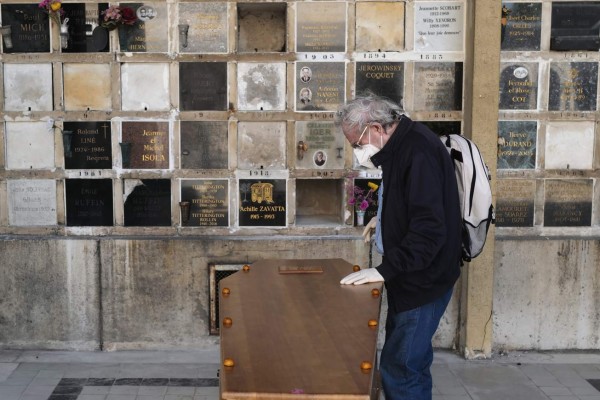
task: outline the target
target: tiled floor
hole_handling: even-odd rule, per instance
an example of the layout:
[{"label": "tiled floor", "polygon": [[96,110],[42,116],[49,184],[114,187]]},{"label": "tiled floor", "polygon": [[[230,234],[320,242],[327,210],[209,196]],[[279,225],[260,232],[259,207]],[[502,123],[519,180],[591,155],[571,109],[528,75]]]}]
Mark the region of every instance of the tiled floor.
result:
[{"label": "tiled floor", "polygon": [[[219,356],[218,348],[205,351],[181,352],[151,351],[97,353],[89,352],[60,352],[0,351],[0,400],[217,400],[219,396],[218,380]],[[600,400],[600,354],[594,353],[569,354],[529,353],[514,353],[506,357],[497,357],[490,360],[467,361],[452,353],[437,351],[432,371],[434,381],[433,400]]]}]

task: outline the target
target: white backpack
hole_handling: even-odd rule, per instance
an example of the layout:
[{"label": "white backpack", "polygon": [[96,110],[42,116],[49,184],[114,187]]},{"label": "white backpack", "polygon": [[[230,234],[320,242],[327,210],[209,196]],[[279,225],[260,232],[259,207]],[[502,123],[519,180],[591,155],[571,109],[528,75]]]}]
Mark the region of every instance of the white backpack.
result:
[{"label": "white backpack", "polygon": [[495,222],[495,216],[492,201],[492,195],[490,183],[491,177],[489,170],[482,157],[476,145],[470,140],[460,135],[454,134],[446,134],[440,137],[445,145],[453,161],[456,175],[463,223],[462,236],[462,260],[469,262],[481,253],[485,243],[490,224]]}]

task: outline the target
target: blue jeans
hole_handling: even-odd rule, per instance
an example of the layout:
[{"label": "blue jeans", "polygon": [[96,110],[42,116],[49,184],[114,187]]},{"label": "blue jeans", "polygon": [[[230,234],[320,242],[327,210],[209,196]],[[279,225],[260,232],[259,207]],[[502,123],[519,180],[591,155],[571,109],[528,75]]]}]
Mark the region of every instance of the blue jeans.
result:
[{"label": "blue jeans", "polygon": [[433,359],[433,350],[431,341],[452,295],[452,288],[443,296],[430,303],[414,309],[387,316],[386,327],[386,340],[381,354],[380,371],[386,400],[432,400],[432,381],[430,369]]}]

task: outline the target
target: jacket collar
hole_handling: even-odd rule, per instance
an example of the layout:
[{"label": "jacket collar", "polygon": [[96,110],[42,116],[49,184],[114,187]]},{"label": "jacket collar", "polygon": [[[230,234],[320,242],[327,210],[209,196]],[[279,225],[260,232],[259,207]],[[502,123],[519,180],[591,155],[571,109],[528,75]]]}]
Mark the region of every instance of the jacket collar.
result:
[{"label": "jacket collar", "polygon": [[414,123],[411,119],[403,115],[402,117],[393,133],[388,141],[381,150],[371,157],[371,160],[376,167],[386,163],[393,155],[395,153],[407,134]]}]

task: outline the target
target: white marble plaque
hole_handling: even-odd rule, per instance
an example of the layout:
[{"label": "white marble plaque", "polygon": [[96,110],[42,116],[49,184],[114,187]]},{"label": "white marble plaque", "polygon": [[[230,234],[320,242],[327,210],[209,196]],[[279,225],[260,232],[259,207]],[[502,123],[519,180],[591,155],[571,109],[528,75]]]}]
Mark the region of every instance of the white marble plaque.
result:
[{"label": "white marble plaque", "polygon": [[7,169],[50,169],[55,168],[54,149],[54,130],[49,130],[47,122],[6,122],[6,136],[7,148],[6,153]]},{"label": "white marble plaque", "polygon": [[165,63],[123,63],[121,68],[122,90],[122,111],[156,111],[169,110],[170,106],[169,95],[169,64]]},{"label": "white marble plaque", "polygon": [[63,69],[65,110],[111,110],[112,106],[111,97],[111,77],[109,64],[86,64],[75,63],[71,64],[64,64]]},{"label": "white marble plaque", "polygon": [[286,67],[285,63],[238,63],[238,109],[242,111],[285,110],[285,87]]},{"label": "white marble plaque", "polygon": [[545,159],[545,169],[593,169],[594,140],[594,121],[582,121],[578,122],[570,121],[562,122],[549,122],[546,136]]},{"label": "white marble plaque", "polygon": [[238,169],[286,169],[286,122],[240,122],[238,125]]},{"label": "white marble plaque", "polygon": [[447,2],[415,2],[415,8],[414,47],[415,51],[425,52],[456,51],[463,51],[464,45],[464,21],[465,5],[460,2]]},{"label": "white marble plaque", "polygon": [[228,30],[227,7],[227,2],[212,2],[210,3],[179,3],[179,20],[178,24],[179,51],[183,53],[227,53],[228,38],[227,34]]},{"label": "white marble plaque", "polygon": [[356,51],[375,51],[379,52],[386,51],[400,51],[404,49],[404,17],[405,7],[404,2],[356,2]]},{"label": "white marble plaque", "polygon": [[52,65],[49,63],[41,63],[37,64],[4,64],[4,98],[5,104],[4,109],[7,111],[51,111],[53,108]]},{"label": "white marble plaque", "polygon": [[38,226],[57,225],[56,204],[56,181],[52,180],[7,180],[8,198],[8,204],[9,224],[13,226]]},{"label": "white marble plaque", "polygon": [[296,142],[297,146],[296,163],[296,167],[300,169],[311,168],[323,169],[340,168],[344,168],[344,145],[345,139],[333,122],[329,121],[300,121],[296,123]]}]

